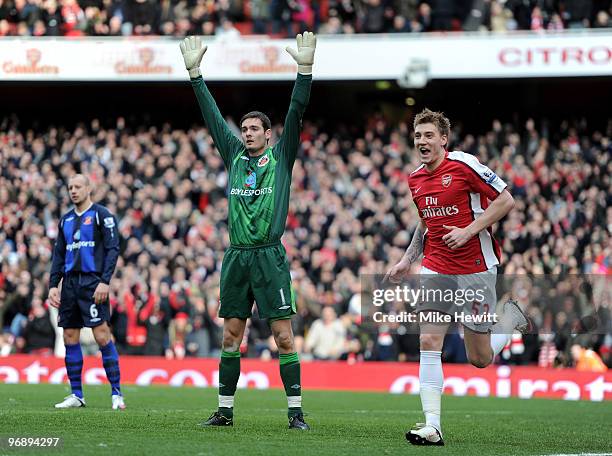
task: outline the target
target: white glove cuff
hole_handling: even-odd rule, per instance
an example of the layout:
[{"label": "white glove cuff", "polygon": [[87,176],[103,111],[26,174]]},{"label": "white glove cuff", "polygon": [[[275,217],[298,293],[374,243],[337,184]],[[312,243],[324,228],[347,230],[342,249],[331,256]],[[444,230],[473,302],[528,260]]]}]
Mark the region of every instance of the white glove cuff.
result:
[{"label": "white glove cuff", "polygon": [[200,68],[198,67],[188,70],[190,78],[193,79],[197,78],[197,77],[201,76]]},{"label": "white glove cuff", "polygon": [[311,75],[312,73],[312,65],[298,65],[298,73],[305,75]]}]

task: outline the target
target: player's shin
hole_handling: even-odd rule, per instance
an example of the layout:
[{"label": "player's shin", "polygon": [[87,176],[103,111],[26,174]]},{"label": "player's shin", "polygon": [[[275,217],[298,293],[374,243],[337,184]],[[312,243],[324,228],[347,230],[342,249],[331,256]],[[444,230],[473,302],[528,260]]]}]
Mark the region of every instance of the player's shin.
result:
[{"label": "player's shin", "polygon": [[296,352],[288,354],[280,354],[280,373],[288,400],[288,416],[290,417],[302,414],[301,401],[301,372],[298,354]]},{"label": "player's shin", "polygon": [[531,324],[528,318],[521,309],[516,301],[510,299],[504,303],[502,316],[496,324],[492,327],[491,342],[491,347],[493,351],[493,357],[500,353],[503,348],[508,344],[515,330],[524,334],[531,329]]},{"label": "player's shin", "polygon": [[65,347],[66,348],[65,363],[68,377],[70,382],[72,393],[81,399],[83,399],[82,384],[82,378],[83,358],[80,343],[74,344],[66,344]]},{"label": "player's shin", "polygon": [[119,356],[114,344],[111,340],[108,344],[100,348],[102,355],[102,360],[106,375],[111,385],[111,395],[117,395],[121,396],[120,381],[120,377]]},{"label": "player's shin", "polygon": [[419,376],[420,384],[420,394],[422,406],[427,425],[430,425],[441,431],[440,417],[441,411],[441,398],[443,387],[443,373],[441,359],[441,351],[420,351],[420,358]]},{"label": "player's shin", "polygon": [[227,418],[233,418],[234,397],[240,373],[240,351],[230,352],[222,350],[219,368],[219,412]]}]

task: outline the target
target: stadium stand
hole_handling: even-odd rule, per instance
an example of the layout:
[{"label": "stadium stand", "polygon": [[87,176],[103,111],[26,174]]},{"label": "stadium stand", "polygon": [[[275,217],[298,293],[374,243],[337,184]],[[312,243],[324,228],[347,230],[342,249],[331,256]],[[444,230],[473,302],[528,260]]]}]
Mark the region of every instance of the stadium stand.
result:
[{"label": "stadium stand", "polygon": [[[87,174],[96,189],[93,197],[119,216],[122,252],[112,286],[113,331],[122,353],[160,355],[171,358],[189,356],[217,356],[220,344],[220,320],[216,317],[221,256],[228,243],[225,190],[227,175],[205,127],[179,128],[166,124],[151,125],[131,124],[120,116],[109,126],[93,118],[73,128],[54,126],[23,127],[16,116],[0,117],[0,352],[50,353],[57,338],[49,325],[56,320],[45,305],[51,251],[60,215],[69,207],[66,178],[76,171]],[[408,123],[393,124],[379,114],[369,119],[359,132],[344,125],[328,131],[324,126],[305,121],[301,149],[294,170],[290,210],[284,242],[289,255],[299,311],[293,323],[299,351],[306,357],[358,360],[418,360],[418,336],[408,328],[380,326],[373,333],[361,323],[359,275],[381,272],[401,256],[411,237],[417,218],[405,178],[417,166]],[[612,366],[612,333],[576,338],[574,322],[586,304],[572,297],[572,274],[611,274],[612,187],[612,120],[601,130],[583,120],[555,122],[542,118],[506,123],[492,118],[487,133],[476,135],[457,127],[451,141],[451,148],[476,155],[508,183],[518,205],[500,225],[496,234],[504,249],[504,274],[554,274],[568,278],[546,305],[530,305],[528,310],[541,334],[515,338],[502,355],[500,363],[571,365],[573,344],[577,343],[594,348],[608,366]],[[248,356],[267,358],[277,356],[267,323],[256,318],[249,324],[241,350]],[[460,333],[447,337],[444,355],[447,361],[465,362]],[[321,338],[308,337],[310,328],[342,334],[342,344],[320,343]],[[281,125],[272,127],[276,138]]]},{"label": "stadium stand", "polygon": [[608,0],[459,0],[401,0],[108,0],[0,0],[0,36],[127,36],[159,35],[181,37],[191,34],[229,36],[243,34],[267,34],[277,37],[290,36],[307,29],[323,34],[385,33],[409,33],[459,31],[477,31],[550,30],[611,27],[612,3]]}]

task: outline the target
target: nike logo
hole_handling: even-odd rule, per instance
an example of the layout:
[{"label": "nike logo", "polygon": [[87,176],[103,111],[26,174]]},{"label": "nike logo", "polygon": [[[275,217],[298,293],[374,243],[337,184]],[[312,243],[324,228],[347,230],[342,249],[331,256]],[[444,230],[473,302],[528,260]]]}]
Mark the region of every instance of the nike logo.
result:
[{"label": "nike logo", "polygon": [[290,308],[290,306],[288,305],[284,305],[286,306],[282,306],[277,309],[279,310],[284,310]]},{"label": "nike logo", "polygon": [[419,192],[422,187],[418,187],[418,189],[417,187],[413,193],[413,195],[415,195]]}]

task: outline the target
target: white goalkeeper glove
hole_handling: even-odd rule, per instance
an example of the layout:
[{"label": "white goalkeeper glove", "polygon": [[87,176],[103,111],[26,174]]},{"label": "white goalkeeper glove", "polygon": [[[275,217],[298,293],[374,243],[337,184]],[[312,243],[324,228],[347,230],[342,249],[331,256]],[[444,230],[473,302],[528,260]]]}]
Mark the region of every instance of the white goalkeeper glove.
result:
[{"label": "white goalkeeper glove", "polygon": [[188,70],[190,78],[193,79],[201,75],[200,69],[199,67],[204,54],[207,50],[207,46],[202,46],[201,38],[194,36],[188,36],[180,43],[180,47],[184,60],[186,69]]},{"label": "white goalkeeper glove", "polygon": [[305,75],[312,74],[312,68],[314,61],[314,57],[316,45],[316,36],[311,32],[304,32],[304,34],[299,34],[296,36],[297,46],[297,51],[290,47],[287,47],[286,50],[296,62],[298,65],[298,72]]}]

